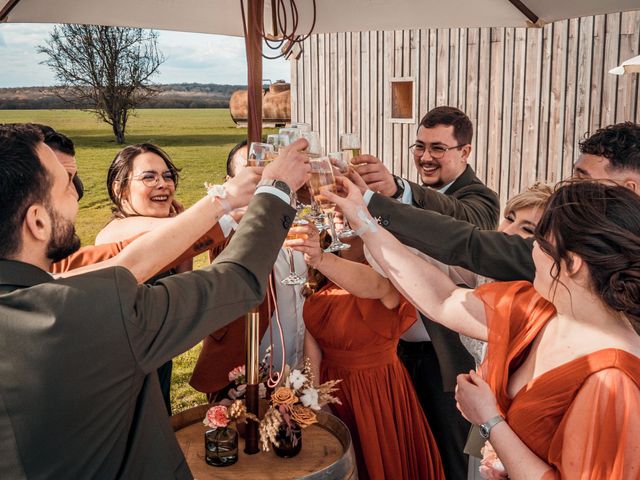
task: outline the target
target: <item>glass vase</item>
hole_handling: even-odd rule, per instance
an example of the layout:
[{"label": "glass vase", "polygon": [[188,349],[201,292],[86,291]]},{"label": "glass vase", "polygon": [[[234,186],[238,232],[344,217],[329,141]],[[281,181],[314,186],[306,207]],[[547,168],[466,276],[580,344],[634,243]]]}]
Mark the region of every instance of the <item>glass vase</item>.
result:
[{"label": "glass vase", "polygon": [[221,427],[206,431],[204,435],[205,441],[205,456],[207,464],[214,466],[228,466],[237,462],[238,458],[238,434],[236,430],[228,427]]},{"label": "glass vase", "polygon": [[302,443],[302,434],[301,427],[293,421],[289,429],[285,423],[281,424],[276,435],[276,439],[278,442],[278,446],[273,445],[274,452],[279,456],[283,458],[291,458],[296,456],[301,451]]}]

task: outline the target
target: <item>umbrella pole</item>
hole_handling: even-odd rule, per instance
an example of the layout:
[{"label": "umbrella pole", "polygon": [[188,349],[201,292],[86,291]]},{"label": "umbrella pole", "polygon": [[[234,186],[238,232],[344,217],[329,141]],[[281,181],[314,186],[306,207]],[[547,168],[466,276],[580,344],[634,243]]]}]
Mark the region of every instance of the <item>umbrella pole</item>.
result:
[{"label": "umbrella pole", "polygon": [[[248,70],[248,142],[260,142],[262,135],[262,99],[263,95],[262,78],[262,35],[264,10],[263,5],[263,0],[248,0],[247,33],[245,39]],[[245,329],[246,337],[246,370],[247,378],[246,401],[247,411],[257,416],[259,412],[259,377],[258,373],[259,328],[260,314],[257,306],[246,315]],[[254,454],[259,452],[258,442],[259,434],[257,422],[249,421],[246,429],[244,453],[249,454]]]}]

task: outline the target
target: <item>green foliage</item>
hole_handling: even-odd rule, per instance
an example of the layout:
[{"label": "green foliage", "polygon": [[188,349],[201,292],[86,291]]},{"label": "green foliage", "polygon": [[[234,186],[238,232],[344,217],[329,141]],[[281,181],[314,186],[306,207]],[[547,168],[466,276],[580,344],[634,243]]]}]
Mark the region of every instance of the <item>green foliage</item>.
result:
[{"label": "green foliage", "polygon": [[[220,183],[224,180],[227,154],[234,145],[246,137],[246,129],[236,128],[227,109],[154,110],[138,110],[137,115],[130,120],[127,139],[130,143],[150,142],[155,143],[167,151],[178,167],[182,168],[177,197],[185,206],[191,205],[204,194],[203,182]],[[29,122],[46,124],[67,135],[75,142],[77,154],[79,174],[85,185],[85,196],[80,203],[80,209],[76,223],[83,245],[93,244],[96,235],[108,222],[111,216],[110,203],[106,188],[106,172],[112,160],[121,147],[116,144],[110,127],[89,113],[76,110],[0,110],[0,123]],[[187,384],[198,356],[200,345],[175,359],[172,383],[172,402],[175,413],[205,401],[204,396],[195,391]],[[203,267],[207,259],[202,254],[194,263],[195,268]],[[273,132],[265,130],[265,134]]]}]

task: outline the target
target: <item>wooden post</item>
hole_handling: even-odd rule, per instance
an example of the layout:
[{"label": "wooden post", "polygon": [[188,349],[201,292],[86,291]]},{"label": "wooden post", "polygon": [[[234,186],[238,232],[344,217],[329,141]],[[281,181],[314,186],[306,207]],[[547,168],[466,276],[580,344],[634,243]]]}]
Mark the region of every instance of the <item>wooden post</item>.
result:
[{"label": "wooden post", "polygon": [[[248,0],[247,33],[245,40],[248,69],[248,142],[260,142],[262,135],[262,99],[263,95],[262,80],[262,38],[261,34],[263,25],[263,0]],[[259,338],[259,311],[257,306],[247,314],[245,324],[246,334],[246,370],[247,378],[246,401],[247,411],[257,416],[259,412],[258,364]],[[258,441],[258,423],[249,420],[246,427],[245,448],[245,454],[254,454],[259,452]]]}]

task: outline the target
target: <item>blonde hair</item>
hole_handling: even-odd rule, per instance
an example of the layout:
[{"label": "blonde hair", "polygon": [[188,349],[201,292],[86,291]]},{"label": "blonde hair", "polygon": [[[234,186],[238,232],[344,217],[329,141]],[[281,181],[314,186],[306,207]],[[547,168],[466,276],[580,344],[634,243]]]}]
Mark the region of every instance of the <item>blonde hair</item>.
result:
[{"label": "blonde hair", "polygon": [[504,211],[505,216],[513,212],[526,208],[544,208],[546,205],[553,192],[552,187],[542,182],[537,182],[524,191],[516,195],[508,200]]}]

